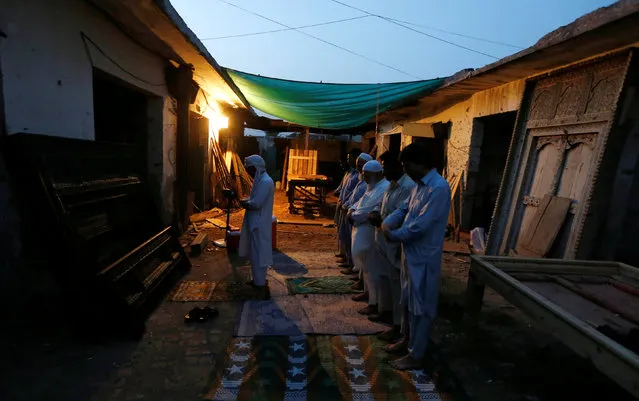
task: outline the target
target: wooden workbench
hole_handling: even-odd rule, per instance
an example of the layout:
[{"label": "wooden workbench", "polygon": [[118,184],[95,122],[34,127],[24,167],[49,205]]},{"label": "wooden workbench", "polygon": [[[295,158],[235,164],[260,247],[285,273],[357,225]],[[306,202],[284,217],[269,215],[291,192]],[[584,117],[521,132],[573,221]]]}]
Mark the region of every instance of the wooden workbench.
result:
[{"label": "wooden workbench", "polygon": [[289,202],[289,213],[294,214],[305,213],[309,212],[319,216],[325,200],[325,192],[327,187],[332,184],[332,180],[324,176],[312,175],[314,176],[296,176],[291,178],[288,183],[288,189],[287,193]]},{"label": "wooden workbench", "polygon": [[544,259],[531,259],[472,255],[467,292],[467,312],[475,316],[480,312],[485,285],[489,287],[535,320],[539,326],[552,334],[579,355],[590,360],[598,369],[635,396],[639,397],[639,355],[620,343],[639,334],[639,269],[621,263],[611,262]]}]

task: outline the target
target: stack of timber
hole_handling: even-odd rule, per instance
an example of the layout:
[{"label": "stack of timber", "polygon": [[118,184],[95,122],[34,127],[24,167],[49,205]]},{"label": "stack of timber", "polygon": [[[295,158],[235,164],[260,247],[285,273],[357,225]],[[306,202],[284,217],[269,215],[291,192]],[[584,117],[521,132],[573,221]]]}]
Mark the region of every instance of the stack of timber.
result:
[{"label": "stack of timber", "polygon": [[247,197],[250,193],[253,181],[251,176],[247,172],[241,159],[237,153],[232,153],[232,175],[236,181],[237,186],[236,186],[238,195],[242,197]]},{"label": "stack of timber", "polygon": [[212,140],[210,148],[211,150],[211,157],[215,167],[213,174],[213,185],[215,196],[215,202],[223,208],[227,207],[227,200],[223,195],[222,190],[227,188],[232,189],[238,194],[238,199],[233,200],[231,204],[232,209],[240,208],[239,198],[249,194],[252,183],[252,179],[245,170],[242,162],[237,154],[233,151],[231,163],[231,169],[234,173],[229,172],[225,160],[223,152],[218,142]]}]

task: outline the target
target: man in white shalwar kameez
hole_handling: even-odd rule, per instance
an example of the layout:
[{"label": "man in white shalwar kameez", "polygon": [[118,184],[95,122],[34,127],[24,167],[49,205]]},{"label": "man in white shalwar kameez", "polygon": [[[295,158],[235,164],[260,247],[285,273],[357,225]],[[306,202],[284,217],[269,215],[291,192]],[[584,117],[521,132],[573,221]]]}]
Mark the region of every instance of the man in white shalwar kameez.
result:
[{"label": "man in white shalwar kameez", "polygon": [[397,242],[387,242],[380,228],[382,221],[400,207],[410,196],[416,184],[410,177],[403,172],[399,159],[399,154],[388,151],[380,156],[380,161],[384,169],[384,173],[390,184],[383,197],[380,213],[371,213],[370,219],[375,227],[375,241],[378,253],[381,255],[379,259],[381,276],[379,282],[378,296],[379,300],[379,315],[368,316],[370,321],[392,324],[392,328],[378,336],[380,340],[390,342],[395,340],[400,336],[403,313],[403,308],[401,304],[401,288],[400,275],[402,263],[402,257],[401,244]]},{"label": "man in white shalwar kameez", "polygon": [[344,267],[343,274],[351,274],[353,271],[353,263],[351,251],[352,245],[352,224],[347,218],[347,214],[350,207],[362,197],[366,190],[366,183],[363,181],[362,170],[365,163],[373,159],[368,153],[362,153],[356,158],[356,163],[358,174],[358,180],[356,185],[348,197],[342,203],[342,207],[344,219],[340,232],[340,235],[346,240],[347,262],[339,266]]},{"label": "man in white shalwar kameez", "polygon": [[363,166],[363,178],[366,185],[366,190],[362,197],[351,207],[348,213],[348,219],[353,223],[352,236],[352,252],[355,269],[362,272],[363,280],[368,291],[368,306],[358,312],[367,316],[378,312],[378,306],[377,289],[380,275],[378,257],[375,246],[375,229],[369,219],[369,214],[380,210],[383,195],[390,183],[384,178],[382,164],[372,159]]},{"label": "man in white shalwar kameez", "polygon": [[432,149],[421,143],[412,143],[401,152],[400,160],[405,172],[417,184],[407,202],[385,219],[382,225],[382,229],[388,241],[401,242],[404,252],[404,261],[401,273],[402,295],[402,302],[405,307],[405,319],[408,337],[393,346],[397,349],[407,344],[408,355],[391,362],[392,367],[403,370],[421,367],[426,349],[431,324],[437,312],[443,247],[451,202],[449,184],[434,168],[437,156]]},{"label": "man in white shalwar kameez", "polygon": [[249,259],[251,266],[252,280],[250,284],[255,286],[258,293],[264,297],[268,297],[266,282],[267,268],[273,264],[272,245],[272,218],[274,198],[274,183],[270,176],[266,173],[265,162],[259,155],[252,155],[245,159],[245,166],[248,173],[254,178],[249,198],[241,200],[241,204],[246,210],[241,231],[239,255]]}]

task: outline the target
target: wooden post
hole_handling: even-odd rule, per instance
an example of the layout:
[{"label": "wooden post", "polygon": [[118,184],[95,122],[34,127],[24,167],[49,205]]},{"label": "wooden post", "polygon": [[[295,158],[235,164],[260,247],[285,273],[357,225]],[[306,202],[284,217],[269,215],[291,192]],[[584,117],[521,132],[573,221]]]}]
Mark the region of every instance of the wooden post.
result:
[{"label": "wooden post", "polygon": [[287,146],[285,150],[285,160],[284,158],[282,177],[281,183],[281,187],[285,192],[287,189],[287,184],[286,186],[288,164],[289,152],[289,147]]},{"label": "wooden post", "polygon": [[189,185],[189,176],[188,172],[189,168],[189,149],[190,145],[189,132],[190,108],[190,93],[192,89],[192,85],[193,69],[191,65],[182,65],[178,68],[177,75],[176,95],[177,99],[177,132],[176,155],[176,184],[177,188],[176,199],[176,213],[178,228],[181,232],[188,226],[187,199],[187,193]]},{"label": "wooden post", "polygon": [[476,274],[473,270],[471,265],[467,282],[466,301],[466,312],[469,316],[473,318],[477,318],[480,312],[482,307],[485,288],[484,284],[477,279]]},{"label": "wooden post", "polygon": [[309,128],[306,128],[305,133],[305,150],[308,150],[309,148],[310,130]]}]

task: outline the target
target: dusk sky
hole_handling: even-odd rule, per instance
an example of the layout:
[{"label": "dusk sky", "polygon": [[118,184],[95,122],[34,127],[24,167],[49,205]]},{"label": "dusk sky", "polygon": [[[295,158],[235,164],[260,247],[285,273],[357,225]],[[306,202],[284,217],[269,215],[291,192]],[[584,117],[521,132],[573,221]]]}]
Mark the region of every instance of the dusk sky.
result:
[{"label": "dusk sky", "polygon": [[[449,76],[464,68],[478,68],[496,60],[516,52],[521,49],[447,33],[441,30],[525,48],[532,45],[545,34],[593,10],[614,3],[609,0],[398,0],[338,0],[343,3],[369,12],[372,16],[329,0],[171,0],[173,5],[219,63],[226,67],[261,75],[294,80],[352,83],[370,83],[404,81]],[[286,27],[234,7],[228,2],[291,27],[296,27],[352,18],[364,17],[333,24],[306,28],[299,30],[376,61],[368,60],[292,30],[256,35],[210,40],[214,38],[282,29]],[[461,48],[410,30],[393,23],[390,19],[414,29],[484,54]]]}]

